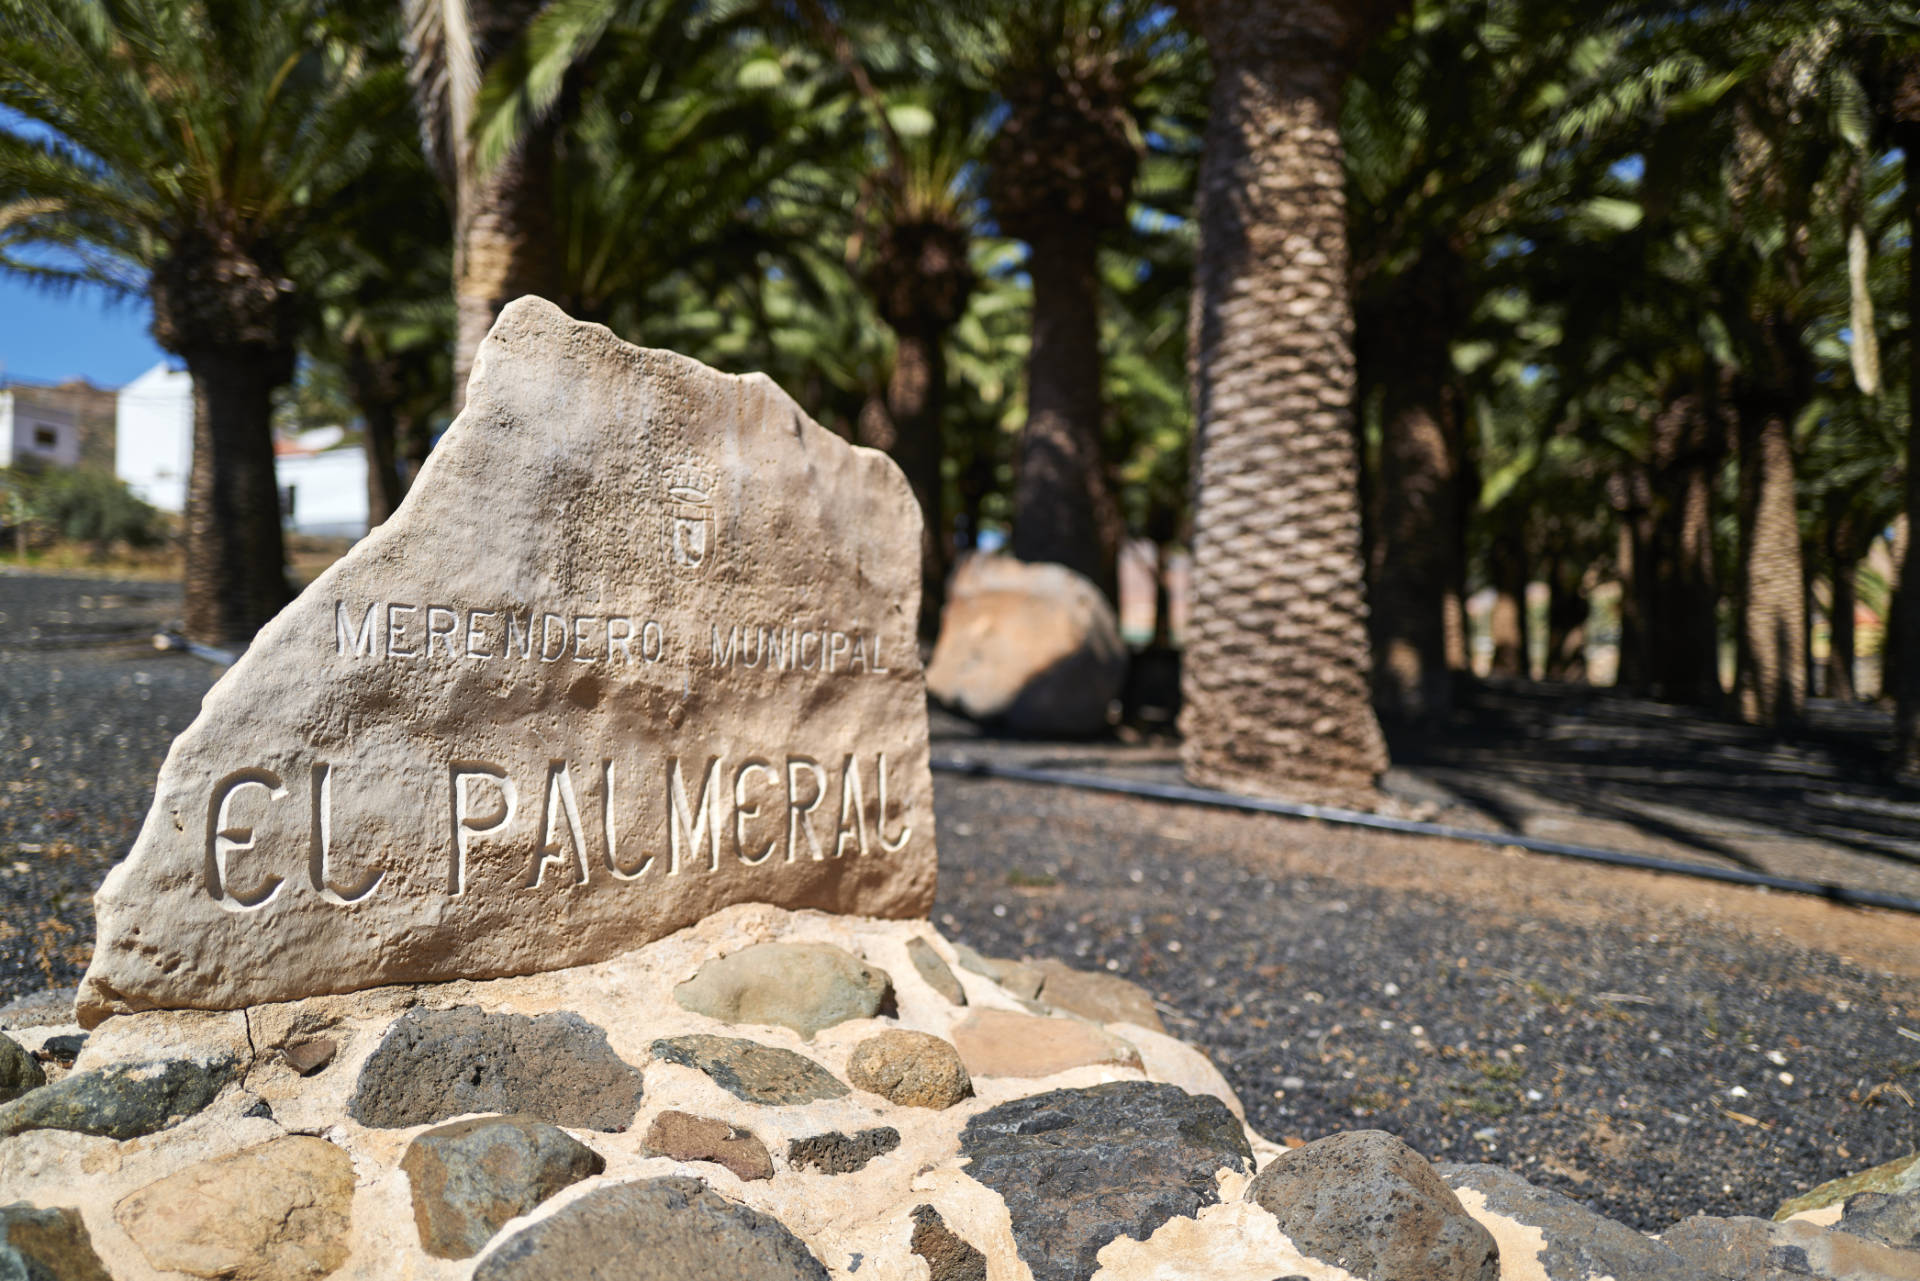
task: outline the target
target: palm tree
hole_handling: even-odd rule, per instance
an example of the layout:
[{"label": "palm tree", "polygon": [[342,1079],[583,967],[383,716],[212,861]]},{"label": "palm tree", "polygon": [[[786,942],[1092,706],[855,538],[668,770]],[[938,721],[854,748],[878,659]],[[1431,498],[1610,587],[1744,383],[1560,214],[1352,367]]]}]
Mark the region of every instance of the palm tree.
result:
[{"label": "palm tree", "polygon": [[246,641],[288,599],[270,423],[273,393],[291,377],[303,304],[289,267],[309,243],[330,240],[355,217],[356,181],[372,148],[389,144],[404,121],[405,88],[394,62],[363,50],[345,23],[356,15],[320,0],[11,0],[0,8],[0,103],[25,121],[0,132],[0,268],[53,287],[93,285],[151,301],[155,340],[187,362],[195,387],[194,447],[185,518],[185,627],[194,639],[216,643]]},{"label": "palm tree", "polygon": [[1372,708],[1352,396],[1354,382],[1339,111],[1341,87],[1360,47],[1398,7],[1383,0],[1203,0],[1193,6],[1213,64],[1214,80],[1199,191],[1200,240],[1191,336],[1196,422],[1193,613],[1184,666],[1183,762],[1194,781],[1239,790],[1364,798],[1388,759]]},{"label": "palm tree", "polygon": [[886,450],[901,467],[921,506],[923,561],[919,630],[924,639],[937,635],[952,551],[943,472],[948,336],[966,311],[977,283],[971,255],[974,198],[968,176],[978,153],[976,124],[982,104],[966,84],[948,76],[915,86],[882,86],[869,63],[881,58],[909,67],[916,61],[902,52],[903,42],[875,10],[858,50],[844,21],[817,0],[802,0],[798,10],[814,44],[840,67],[869,129],[863,146],[868,172],[861,182],[846,252],[848,265],[894,336],[894,355],[886,392],[862,415],[863,443]]},{"label": "palm tree", "polygon": [[1028,418],[1020,440],[1011,546],[1021,560],[1065,563],[1114,596],[1122,518],[1104,447],[1099,254],[1103,241],[1125,225],[1157,95],[1170,98],[1192,79],[1193,42],[1144,0],[1043,0],[997,6],[982,22],[984,74],[997,90],[1006,114],[987,151],[987,199],[1001,232],[1027,242],[1033,294],[1032,335],[1028,360]]},{"label": "palm tree", "polygon": [[555,122],[546,112],[536,112],[513,132],[513,140],[483,157],[477,122],[482,83],[492,66],[513,48],[542,6],[542,0],[404,0],[409,68],[426,151],[452,201],[454,227],[454,287],[457,327],[453,361],[454,409],[463,406],[472,359],[504,304],[527,293],[553,297],[557,278],[554,255],[553,172]]}]

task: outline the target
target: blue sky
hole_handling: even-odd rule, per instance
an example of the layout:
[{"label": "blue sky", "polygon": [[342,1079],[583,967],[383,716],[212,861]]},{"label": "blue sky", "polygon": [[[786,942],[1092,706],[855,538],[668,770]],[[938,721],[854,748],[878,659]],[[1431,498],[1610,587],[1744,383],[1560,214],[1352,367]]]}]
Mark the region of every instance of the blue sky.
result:
[{"label": "blue sky", "polygon": [[[117,302],[98,289],[78,289],[63,293],[47,292],[12,276],[0,275],[0,378],[36,382],[59,382],[79,375],[100,386],[120,387],[166,357],[147,333],[151,310],[143,298]],[[0,106],[0,130],[34,140],[51,136],[45,126]]]},{"label": "blue sky", "polygon": [[144,299],[113,301],[103,291],[79,289],[63,294],[45,292],[15,278],[0,278],[0,377],[32,382],[57,382],[79,375],[100,386],[118,387],[167,357],[148,334],[149,309]]}]

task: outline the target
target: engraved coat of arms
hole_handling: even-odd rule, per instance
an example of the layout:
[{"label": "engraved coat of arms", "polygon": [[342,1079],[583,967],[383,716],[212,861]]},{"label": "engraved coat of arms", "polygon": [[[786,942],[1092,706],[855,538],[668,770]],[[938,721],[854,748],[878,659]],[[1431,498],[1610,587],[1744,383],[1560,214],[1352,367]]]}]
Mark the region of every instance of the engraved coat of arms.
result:
[{"label": "engraved coat of arms", "polygon": [[667,546],[665,550],[668,564],[679,571],[701,570],[713,557],[715,537],[712,476],[698,466],[675,467],[668,475],[665,506]]}]

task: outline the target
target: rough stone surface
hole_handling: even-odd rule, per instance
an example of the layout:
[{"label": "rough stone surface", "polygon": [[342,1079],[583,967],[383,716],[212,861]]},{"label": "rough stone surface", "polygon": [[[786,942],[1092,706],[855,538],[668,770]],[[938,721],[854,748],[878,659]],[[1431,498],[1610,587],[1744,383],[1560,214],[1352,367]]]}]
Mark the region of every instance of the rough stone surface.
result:
[{"label": "rough stone surface", "polygon": [[809,1039],[818,1031],[851,1019],[875,1017],[892,996],[890,977],[841,948],[825,944],[762,943],[707,962],[692,979],[675,987],[674,997],[684,1008],[723,1022],[784,1026]]},{"label": "rough stone surface", "polygon": [[923,981],[954,1005],[964,1006],[968,1003],[964,989],[947,964],[926,940],[916,937],[909,940],[906,946],[907,955]]},{"label": "rough stone surface", "polygon": [[774,1172],[770,1154],[761,1140],[749,1132],[720,1119],[701,1117],[669,1109],[655,1116],[645,1137],[644,1146],[649,1153],[678,1161],[698,1161],[718,1163],[744,1182],[770,1179]]},{"label": "rough stone surface", "polygon": [[1472,1219],[1429,1163],[1397,1138],[1380,1131],[1353,1131],[1336,1134],[1279,1155],[1249,1186],[1246,1198],[1275,1215],[1283,1231],[1304,1254],[1336,1264],[1370,1281],[1497,1281],[1501,1269],[1497,1245],[1487,1230]]},{"label": "rough stone surface", "polygon": [[925,709],[916,653],[920,514],[906,481],[891,460],[825,431],[763,375],[727,376],[674,353],[634,348],[536,298],[508,304],[478,351],[465,405],[398,510],[261,630],[169,752],[137,844],[97,892],[98,942],[77,1001],[82,1024],[144,1008],[225,1008],[396,983],[527,974],[602,960],[742,901],[891,918],[926,915],[936,871]]},{"label": "rough stone surface", "polygon": [[409,1180],[414,1218],[422,1248],[436,1258],[468,1258],[478,1253],[505,1221],[529,1211],[567,1186],[605,1171],[605,1159],[561,1130],[527,1115],[470,1119],[426,1131],[411,1141],[400,1163]]},{"label": "rough stone surface", "polygon": [[1128,1043],[1095,1025],[1074,1020],[1040,1017],[1001,1010],[977,1009],[953,1029],[953,1041],[968,1072],[975,1077],[1042,1077],[1080,1066],[1098,1065],[1140,1067],[1139,1052]]},{"label": "rough stone surface", "polygon": [[796,1104],[846,1096],[849,1088],[813,1061],[787,1050],[765,1046],[749,1040],[697,1034],[656,1040],[650,1048],[655,1058],[701,1071],[724,1089],[747,1102],[770,1105]]},{"label": "rough stone surface", "polygon": [[792,1140],[788,1148],[787,1158],[789,1165],[797,1169],[809,1169],[830,1175],[850,1174],[861,1170],[874,1158],[897,1149],[902,1141],[899,1131],[891,1126],[860,1130],[851,1135],[836,1131]]},{"label": "rough stone surface", "polygon": [[642,1093],[642,1074],[611,1051],[604,1031],[567,1010],[532,1017],[485,1012],[470,1005],[441,1010],[411,1009],[396,1021],[362,1068],[347,1112],[364,1125],[389,1128],[428,1124],[469,1113],[529,1114],[551,1123],[607,1131],[622,1131],[633,1121]]},{"label": "rough stone surface", "polygon": [[827,1281],[828,1271],[787,1228],[770,1216],[720,1197],[695,1178],[665,1177],[597,1189],[510,1237],[481,1261],[473,1281],[698,1281],[705,1278],[753,1278],[757,1281]]},{"label": "rough stone surface", "polygon": [[67,1207],[41,1208],[22,1202],[0,1206],[0,1277],[12,1281],[113,1281],[110,1274],[93,1249],[91,1238],[78,1211]]},{"label": "rough stone surface", "polygon": [[1091,581],[1059,564],[1027,564],[1003,556],[969,558],[952,577],[938,640],[925,673],[928,692],[974,719],[1000,721],[1019,734],[1080,736],[1105,730],[1110,706],[1124,686],[1128,659],[1112,608]]},{"label": "rough stone surface", "polygon": [[329,1066],[337,1051],[337,1043],[330,1038],[316,1037],[303,1039],[288,1046],[283,1052],[283,1059],[293,1070],[303,1076],[313,1075]]},{"label": "rough stone surface", "polygon": [[1866,1192],[1851,1197],[1845,1202],[1843,1215],[1837,1226],[1845,1231],[1890,1245],[1905,1248],[1920,1248],[1920,1193],[1893,1194]]},{"label": "rough stone surface", "polygon": [[1138,985],[1112,974],[1077,970],[1049,957],[1033,964],[1043,977],[1037,998],[1049,1006],[1102,1023],[1130,1023],[1164,1034],[1165,1028],[1150,994]]},{"label": "rough stone surface", "polygon": [[1549,1281],[1584,1281],[1596,1275],[1609,1275],[1620,1281],[1697,1281],[1695,1272],[1669,1247],[1615,1221],[1600,1216],[1578,1202],[1553,1191],[1536,1187],[1505,1168],[1489,1165],[1444,1164],[1433,1169],[1457,1193],[1468,1189],[1482,1197],[1488,1210],[1540,1231],[1546,1242],[1538,1260]]},{"label": "rough stone surface", "polygon": [[0,1102],[10,1101],[46,1083],[45,1072],[31,1055],[10,1038],[0,1035]]},{"label": "rough stone surface", "polygon": [[934,1206],[922,1203],[911,1212],[914,1226],[910,1240],[910,1250],[926,1261],[930,1274],[929,1281],[987,1281],[987,1261],[985,1255],[950,1230]]},{"label": "rough stone surface", "polygon": [[34,1130],[61,1130],[125,1140],[157,1132],[201,1111],[216,1097],[232,1073],[231,1061],[197,1062],[185,1058],[117,1064],[69,1076],[0,1106],[0,1138]]},{"label": "rough stone surface", "polygon": [[1219,1170],[1250,1171],[1253,1156],[1238,1122],[1220,1101],[1159,1084],[1129,1081],[1054,1091],[1001,1104],[973,1118],[961,1134],[961,1154],[971,1160],[966,1173],[1005,1199],[1018,1252],[1038,1281],[1085,1281],[1095,1270],[1099,1250],[1120,1234],[1143,1240],[1173,1215],[1190,1216],[1218,1199],[1216,1175]]},{"label": "rough stone surface", "polygon": [[1844,1231],[1826,1230],[1804,1222],[1778,1223],[1757,1218],[1694,1216],[1670,1228],[1661,1238],[1696,1274],[1750,1281],[1798,1281],[1809,1277],[1821,1281],[1920,1281],[1920,1252],[1899,1249]]},{"label": "rough stone surface", "polygon": [[972,1095],[972,1085],[966,1068],[953,1044],[930,1034],[892,1028],[860,1042],[848,1060],[847,1079],[857,1088],[874,1093],[902,1106],[944,1109]]},{"label": "rough stone surface", "polygon": [[284,1281],[323,1277],[334,1271],[347,1259],[354,1178],[352,1162],[344,1151],[323,1139],[293,1135],[189,1167],[129,1196],[115,1208],[114,1217],[155,1269],[237,1281]]}]

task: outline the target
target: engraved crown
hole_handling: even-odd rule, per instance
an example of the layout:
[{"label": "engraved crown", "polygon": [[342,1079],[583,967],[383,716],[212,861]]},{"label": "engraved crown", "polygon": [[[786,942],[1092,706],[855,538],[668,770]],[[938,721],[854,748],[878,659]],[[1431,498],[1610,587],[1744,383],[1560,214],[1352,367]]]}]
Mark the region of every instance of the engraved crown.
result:
[{"label": "engraved crown", "polygon": [[702,505],[710,503],[716,480],[714,473],[695,462],[682,462],[667,472],[667,494],[672,501]]}]

